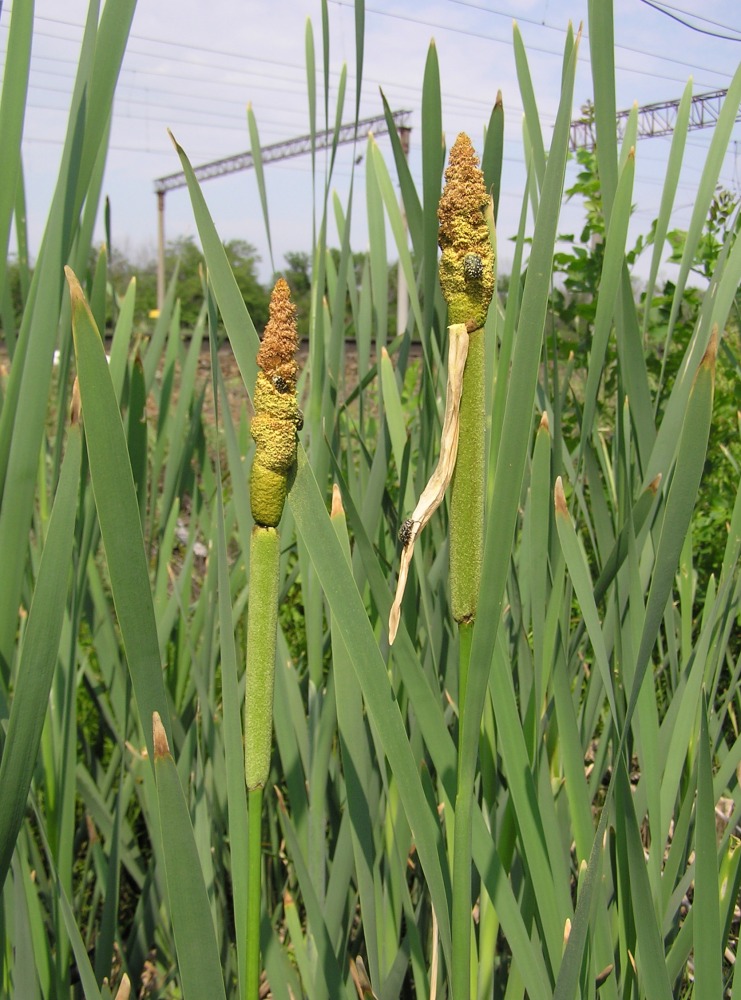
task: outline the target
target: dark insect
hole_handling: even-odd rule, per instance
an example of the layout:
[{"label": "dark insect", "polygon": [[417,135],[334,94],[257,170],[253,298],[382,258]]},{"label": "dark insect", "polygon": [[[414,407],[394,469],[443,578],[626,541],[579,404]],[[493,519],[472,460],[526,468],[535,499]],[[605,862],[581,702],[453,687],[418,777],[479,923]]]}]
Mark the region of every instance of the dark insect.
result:
[{"label": "dark insect", "polygon": [[290,387],[289,383],[279,374],[277,374],[272,377],[273,384],[278,391],[282,393],[286,392]]},{"label": "dark insect", "polygon": [[398,536],[399,540],[405,549],[411,538],[413,523],[412,518],[407,518],[402,523],[399,529]]},{"label": "dark insect", "polygon": [[296,421],[296,429],[298,433],[303,429],[304,423],[304,419],[303,412],[299,409],[298,414]]},{"label": "dark insect", "polygon": [[467,253],[464,258],[463,265],[464,275],[467,280],[480,280],[483,275],[483,263],[479,255],[475,253]]}]

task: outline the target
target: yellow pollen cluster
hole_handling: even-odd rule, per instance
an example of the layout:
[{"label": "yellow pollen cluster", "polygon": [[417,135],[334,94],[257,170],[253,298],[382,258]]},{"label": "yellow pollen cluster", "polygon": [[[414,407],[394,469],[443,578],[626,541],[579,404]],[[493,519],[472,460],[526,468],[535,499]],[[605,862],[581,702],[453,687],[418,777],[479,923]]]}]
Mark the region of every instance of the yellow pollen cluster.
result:
[{"label": "yellow pollen cluster", "polygon": [[270,302],[270,316],[257,358],[261,370],[258,374],[254,397],[255,415],[250,429],[256,445],[250,484],[251,509],[255,522],[263,526],[276,527],[281,517],[291,473],[296,459],[297,431],[303,423],[296,396],[296,381],[298,370],[295,355],[298,344],[294,306],[291,301],[289,287],[282,277],[275,285]]},{"label": "yellow pollen cluster", "polygon": [[494,255],[484,214],[489,201],[478,159],[467,135],[461,132],[451,150],[448,167],[445,174],[446,183],[438,209],[439,229],[438,243],[442,251],[439,272],[443,294],[448,304],[448,323],[464,323],[470,333],[483,326],[494,289]]}]

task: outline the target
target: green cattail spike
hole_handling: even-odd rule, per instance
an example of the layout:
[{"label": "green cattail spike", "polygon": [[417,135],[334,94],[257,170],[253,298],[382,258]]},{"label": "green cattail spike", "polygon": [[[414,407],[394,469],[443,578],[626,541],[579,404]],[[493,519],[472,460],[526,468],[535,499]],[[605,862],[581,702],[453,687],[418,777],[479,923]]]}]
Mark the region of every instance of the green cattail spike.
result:
[{"label": "green cattail spike", "polygon": [[298,345],[295,306],[291,303],[288,283],[280,277],[273,290],[269,310],[269,319],[257,357],[259,369],[254,396],[255,414],[250,429],[256,444],[250,483],[252,517],[258,525],[276,527],[280,521],[292,471],[295,465],[297,444],[296,433],[303,424],[296,396],[296,382],[298,370],[295,355]]},{"label": "green cattail spike", "polygon": [[280,541],[277,529],[256,525],[252,531],[250,551],[250,587],[247,630],[247,670],[245,700],[245,777],[248,790],[265,786],[269,774],[272,740],[272,720],[279,586],[279,569]]},{"label": "green cattail spike", "polygon": [[468,136],[461,132],[451,150],[445,186],[438,210],[441,256],[439,272],[442,291],[448,305],[449,324],[464,324],[469,334],[469,346],[462,386],[458,451],[452,482],[450,508],[450,566],[451,600],[454,619],[460,623],[473,622],[476,613],[483,555],[485,464],[485,350],[483,329],[495,286],[495,260],[486,214],[490,204],[479,163]]}]

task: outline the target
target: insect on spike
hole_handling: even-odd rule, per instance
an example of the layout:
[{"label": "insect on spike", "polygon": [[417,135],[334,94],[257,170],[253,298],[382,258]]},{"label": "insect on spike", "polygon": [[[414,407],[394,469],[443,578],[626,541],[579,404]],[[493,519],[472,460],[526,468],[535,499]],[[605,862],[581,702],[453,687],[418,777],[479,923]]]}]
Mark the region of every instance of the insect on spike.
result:
[{"label": "insect on spike", "polygon": [[401,542],[402,546],[406,548],[410,540],[412,531],[413,523],[412,518],[407,518],[402,523],[399,529],[398,534],[399,541]]}]

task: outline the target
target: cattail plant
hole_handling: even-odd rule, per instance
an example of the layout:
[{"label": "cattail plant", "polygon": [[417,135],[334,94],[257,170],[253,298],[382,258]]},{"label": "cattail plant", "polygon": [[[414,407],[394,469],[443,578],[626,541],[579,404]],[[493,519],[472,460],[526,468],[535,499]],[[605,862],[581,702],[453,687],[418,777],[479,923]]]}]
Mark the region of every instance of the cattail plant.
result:
[{"label": "cattail plant", "polygon": [[259,979],[259,947],[262,795],[269,774],[272,734],[272,717],[278,605],[280,544],[278,528],[296,459],[297,442],[296,435],[302,421],[296,394],[297,363],[294,356],[298,345],[295,314],[287,282],[280,278],[274,287],[270,304],[270,316],[257,357],[259,369],[254,394],[255,413],[251,429],[256,446],[250,482],[251,511],[255,524],[251,534],[250,557],[250,597],[248,610],[245,709],[245,768],[249,813],[249,851],[246,996],[257,998]]},{"label": "cattail plant", "polygon": [[462,132],[452,147],[445,186],[438,210],[441,256],[439,272],[450,324],[464,324],[469,336],[469,346],[463,377],[460,417],[458,454],[453,473],[450,506],[450,585],[453,616],[461,628],[461,643],[465,643],[466,655],[462,649],[459,682],[459,705],[463,706],[471,629],[476,613],[483,555],[485,470],[485,356],[484,325],[495,285],[494,254],[484,213],[490,201],[485,189],[483,176],[469,138]]},{"label": "cattail plant", "polygon": [[[451,324],[464,324],[470,342],[462,382],[458,452],[452,479],[450,506],[450,581],[452,613],[459,626],[459,713],[461,734],[464,723],[464,707],[474,621],[477,610],[484,546],[485,442],[485,353],[484,324],[495,286],[495,257],[484,212],[490,202],[470,139],[462,132],[452,147],[439,209],[440,280]],[[453,996],[466,996],[470,977],[470,829],[458,821],[454,846],[453,889]],[[465,811],[460,801],[456,802],[457,819]]]}]

